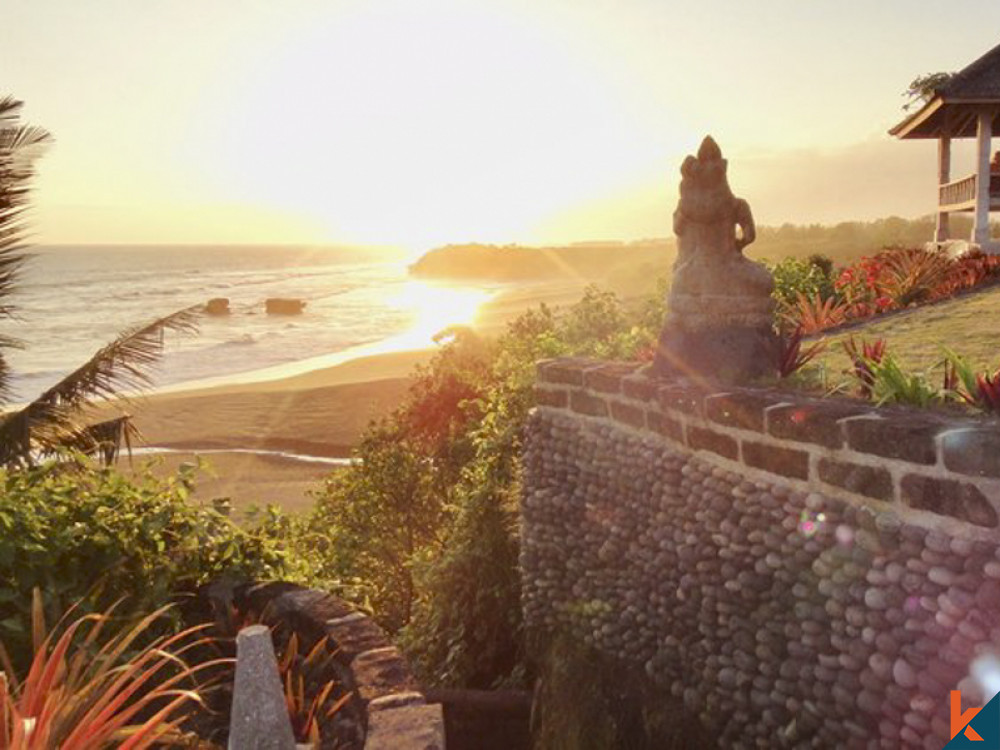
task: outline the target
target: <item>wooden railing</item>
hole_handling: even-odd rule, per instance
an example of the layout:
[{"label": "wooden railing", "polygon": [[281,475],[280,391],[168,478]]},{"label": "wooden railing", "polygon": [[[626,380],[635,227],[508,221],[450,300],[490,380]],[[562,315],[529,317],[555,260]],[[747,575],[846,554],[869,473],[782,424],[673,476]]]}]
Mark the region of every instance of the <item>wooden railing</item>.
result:
[{"label": "wooden railing", "polygon": [[974,174],[964,178],[944,184],[939,186],[939,206],[943,207],[959,205],[969,203],[975,201],[976,193],[977,176]]}]

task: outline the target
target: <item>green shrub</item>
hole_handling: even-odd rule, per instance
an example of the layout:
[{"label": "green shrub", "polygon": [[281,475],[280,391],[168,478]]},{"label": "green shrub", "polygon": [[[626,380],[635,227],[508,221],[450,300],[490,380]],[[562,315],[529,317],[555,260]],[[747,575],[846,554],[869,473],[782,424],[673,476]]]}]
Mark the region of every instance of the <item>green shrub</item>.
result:
[{"label": "green shrub", "polygon": [[102,611],[111,602],[124,596],[131,611],[151,612],[180,592],[190,591],[212,578],[227,575],[258,579],[304,576],[303,562],[292,563],[289,548],[294,541],[294,528],[274,510],[261,514],[256,526],[240,527],[227,516],[224,504],[205,505],[189,500],[194,467],[162,480],[145,471],[131,478],[113,470],[78,461],[71,467],[49,463],[30,469],[0,472],[0,638],[16,658],[30,654],[30,604],[35,586],[43,592],[46,610],[55,616],[81,601],[83,611]]},{"label": "green shrub", "polygon": [[606,748],[628,748],[632,750],[710,750],[719,744],[700,717],[686,708],[681,698],[671,695],[666,689],[653,686],[641,670],[630,669],[566,632],[556,632],[535,639],[531,649],[538,662],[539,679],[532,714],[533,747],[543,750],[602,750]]},{"label": "green shrub", "polygon": [[[416,562],[416,579],[420,595],[415,604],[413,618],[402,633],[402,642],[425,682],[482,689],[523,684],[525,676],[520,584],[518,523],[520,488],[521,431],[532,403],[533,358],[523,358],[506,352],[494,361],[493,384],[483,404],[484,417],[471,434],[475,452],[454,492],[455,515],[439,554]],[[521,340],[522,354],[530,357],[531,343]],[[515,335],[504,339],[514,347]]]},{"label": "green shrub", "polygon": [[834,295],[832,272],[832,261],[822,256],[814,256],[806,260],[795,258],[787,258],[775,264],[767,264],[774,277],[775,287],[773,294],[781,309],[788,309],[794,307],[800,294],[807,298],[819,297],[824,300]]},{"label": "green shrub", "polygon": [[407,401],[389,418],[371,427],[354,454],[362,460],[327,481],[308,526],[329,540],[330,550],[314,573],[333,578],[354,577],[366,581],[375,617],[387,628],[400,634],[402,643],[427,682],[474,687],[523,684],[525,674],[518,565],[517,502],[519,496],[518,465],[522,429],[532,406],[536,361],[547,357],[580,354],[633,359],[651,348],[663,319],[663,292],[632,309],[612,294],[589,286],[580,302],[560,316],[544,305],[517,318],[496,342],[484,341],[465,330],[453,331],[432,363],[419,372]]}]

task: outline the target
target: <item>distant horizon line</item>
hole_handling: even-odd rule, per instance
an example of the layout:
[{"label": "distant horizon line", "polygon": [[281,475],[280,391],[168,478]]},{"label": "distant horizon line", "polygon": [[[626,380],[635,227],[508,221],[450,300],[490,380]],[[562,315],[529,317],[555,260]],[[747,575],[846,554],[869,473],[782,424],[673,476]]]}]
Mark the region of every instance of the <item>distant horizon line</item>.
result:
[{"label": "distant horizon line", "polygon": [[[628,244],[634,243],[668,241],[675,239],[673,233],[656,237],[640,237],[628,239],[608,237],[536,242],[470,240],[448,241],[418,249],[399,244],[381,243],[365,244],[331,241],[298,242],[292,241],[262,242],[238,242],[198,241],[164,242],[146,241],[138,242],[116,241],[107,242],[97,241],[76,242],[72,241],[40,242],[34,243],[25,248],[66,248],[119,247],[142,248],[173,247],[210,247],[223,248],[246,247],[280,247],[299,248],[308,247],[371,250],[379,249],[406,252],[426,252],[437,248],[456,245],[480,245],[533,247],[540,246],[546,247],[609,243]],[[832,228],[846,224],[869,225],[888,220],[896,219],[914,223],[925,221],[934,221],[935,216],[932,212],[914,217],[908,217],[892,214],[874,219],[851,219],[834,222],[813,222],[799,223],[788,221],[777,223],[758,223],[757,229],[780,229],[786,226],[805,228]]]},{"label": "distant horizon line", "polygon": [[[382,243],[363,244],[347,242],[327,241],[301,242],[286,241],[270,242],[219,242],[213,241],[153,242],[92,241],[80,242],[61,240],[57,242],[34,242],[30,247],[222,247],[336,247],[362,250],[381,249],[413,252],[417,249],[400,244]],[[637,237],[629,239],[618,237],[587,238],[568,240],[533,242],[473,240],[451,240],[423,247],[424,251],[451,245],[485,245],[530,247],[609,243],[655,242],[674,239],[671,233],[657,237]],[[807,228],[814,227],[832,228],[845,224],[871,224],[892,219],[900,219],[907,222],[934,221],[935,216],[932,212],[910,217],[891,214],[874,219],[846,219],[834,222],[815,221],[798,223],[793,221],[774,222],[757,222],[757,229],[779,229],[786,226]]]}]

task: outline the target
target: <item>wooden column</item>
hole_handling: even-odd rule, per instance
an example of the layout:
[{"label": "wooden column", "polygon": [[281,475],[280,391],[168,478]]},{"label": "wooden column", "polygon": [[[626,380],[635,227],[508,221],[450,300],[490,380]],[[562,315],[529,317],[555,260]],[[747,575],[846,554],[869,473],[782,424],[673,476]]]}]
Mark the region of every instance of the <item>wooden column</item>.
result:
[{"label": "wooden column", "polygon": [[[938,141],[938,156],[939,166],[938,183],[940,187],[950,181],[951,153],[951,137],[942,135]],[[950,221],[948,212],[938,211],[937,216],[935,242],[942,243],[950,239]],[[940,207],[940,189],[938,195],[938,202]]]},{"label": "wooden column", "polygon": [[993,112],[984,110],[978,114],[976,171],[977,177],[975,214],[972,237],[973,242],[985,248],[990,239],[989,218],[989,199],[990,165],[992,126]]}]

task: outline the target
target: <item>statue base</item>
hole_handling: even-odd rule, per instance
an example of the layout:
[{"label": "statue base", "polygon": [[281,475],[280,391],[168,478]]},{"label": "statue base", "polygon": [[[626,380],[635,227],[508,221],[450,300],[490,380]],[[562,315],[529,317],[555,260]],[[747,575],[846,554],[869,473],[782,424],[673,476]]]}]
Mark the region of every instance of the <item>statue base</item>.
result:
[{"label": "statue base", "polygon": [[777,372],[780,353],[780,338],[769,325],[728,325],[687,328],[678,320],[668,321],[661,332],[650,374],[660,377],[704,378],[725,383],[742,383],[756,378],[772,376]]}]

